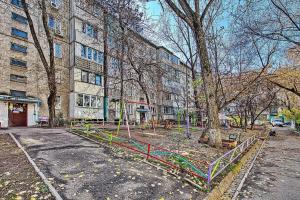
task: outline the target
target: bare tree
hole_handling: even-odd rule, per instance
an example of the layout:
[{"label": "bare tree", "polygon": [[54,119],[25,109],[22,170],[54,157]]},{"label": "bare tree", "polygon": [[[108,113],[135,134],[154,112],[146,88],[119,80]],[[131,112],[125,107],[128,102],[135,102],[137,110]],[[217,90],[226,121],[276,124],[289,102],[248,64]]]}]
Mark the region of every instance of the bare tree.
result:
[{"label": "bare tree", "polygon": [[46,72],[49,92],[48,101],[47,99],[49,114],[49,127],[53,127],[54,125],[55,111],[55,102],[57,90],[55,78],[55,67],[54,56],[53,37],[49,29],[48,24],[48,16],[46,2],[45,0],[41,0],[36,3],[35,7],[39,8],[41,11],[41,16],[42,20],[43,28],[46,34],[47,41],[49,50],[49,60],[48,62],[44,51],[43,50],[39,39],[29,10],[27,1],[26,0],[22,0],[23,9],[26,15],[30,29],[31,34],[34,42],[34,45],[36,48],[43,65]]},{"label": "bare tree", "polygon": [[[173,14],[170,18],[176,22],[172,23],[168,20],[168,16],[163,17],[166,19],[162,25],[162,37],[164,41],[170,41],[170,47],[184,59],[187,66],[191,68],[191,78],[195,85],[199,78],[196,73],[200,73],[200,69],[197,48],[195,45],[195,43],[191,28],[181,19]],[[199,87],[193,87],[193,94],[195,105],[197,110],[201,110],[201,104],[199,98]],[[164,13],[165,16],[169,13]]]},{"label": "bare tree", "polygon": [[166,4],[172,9],[174,13],[184,21],[191,29],[193,33],[194,38],[197,45],[197,51],[199,56],[201,67],[201,72],[205,94],[206,99],[207,111],[208,123],[209,141],[210,145],[215,146],[221,147],[222,145],[219,119],[218,114],[218,108],[216,100],[215,91],[215,82],[213,76],[213,69],[210,62],[209,57],[207,46],[206,34],[205,29],[205,19],[210,8],[216,5],[219,2],[214,0],[208,1],[205,5],[201,4],[200,6],[200,0],[195,0],[191,2],[184,0],[181,1],[177,0],[165,0]]},{"label": "bare tree", "polygon": [[[149,109],[152,102],[151,103],[150,93],[155,93],[156,89],[155,76],[157,72],[156,51],[155,47],[149,45],[147,41],[142,41],[145,40],[136,34],[137,33],[132,32],[132,36],[128,41],[128,51],[126,55],[130,65],[129,70],[133,72],[129,78],[133,82],[137,83],[145,97],[146,97],[146,101]],[[151,114],[152,119],[153,115]]]},{"label": "bare tree", "polygon": [[[238,11],[235,15],[235,20],[236,18],[238,24],[242,24],[245,33],[246,33],[250,36],[260,37],[270,42],[277,41],[280,47],[278,50],[282,50],[281,54],[284,54],[289,49],[293,47],[297,50],[299,55],[300,36],[300,27],[299,23],[298,23],[300,19],[298,1],[296,0],[270,0],[266,1],[256,0],[251,0],[244,4],[240,4],[238,7]],[[273,83],[276,87],[282,88],[295,94],[298,96],[300,96],[299,88],[297,88],[300,83],[298,80],[294,85],[286,84],[290,81],[284,81],[277,78],[279,73],[275,70],[273,75],[275,76],[269,78],[269,81]],[[281,66],[284,59],[284,55],[278,56],[280,58]],[[291,65],[287,63],[283,65]]]}]

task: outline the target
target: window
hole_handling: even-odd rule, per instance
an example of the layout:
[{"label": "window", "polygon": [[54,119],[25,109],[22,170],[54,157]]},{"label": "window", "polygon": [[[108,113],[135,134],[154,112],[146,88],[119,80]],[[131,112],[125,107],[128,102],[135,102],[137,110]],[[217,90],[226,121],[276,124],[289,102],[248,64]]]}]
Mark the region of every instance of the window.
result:
[{"label": "window", "polygon": [[97,85],[101,85],[102,83],[102,79],[101,75],[96,74],[95,79],[95,84]]},{"label": "window", "polygon": [[24,91],[10,90],[11,97],[12,96],[17,97],[26,97],[26,92]]},{"label": "window", "polygon": [[173,114],[173,107],[171,107],[165,106],[164,109],[164,113],[167,114]]},{"label": "window", "polygon": [[87,36],[88,34],[91,38],[93,35],[93,26],[89,25],[91,24],[86,24],[86,30]]},{"label": "window", "polygon": [[89,83],[94,84],[95,84],[95,74],[93,73],[89,73],[89,77],[88,80],[89,78]]},{"label": "window", "polygon": [[61,0],[50,0],[51,6],[53,6],[55,8],[59,8],[59,7],[61,4]]},{"label": "window", "polygon": [[62,29],[61,22],[57,20],[56,19],[55,29],[55,33],[60,34],[58,35],[62,35]]},{"label": "window", "polygon": [[177,82],[180,82],[180,77],[179,74],[180,76],[180,71],[179,70],[175,70],[175,78]]},{"label": "window", "polygon": [[11,74],[10,76],[10,80],[13,81],[17,82],[26,83],[27,81],[27,77],[18,75]]},{"label": "window", "polygon": [[56,83],[60,84],[61,82],[61,73],[59,70],[57,73],[56,71],[55,78]]},{"label": "window", "polygon": [[104,60],[104,54],[102,52],[98,52],[98,62],[99,64],[103,64]]},{"label": "window", "polygon": [[53,30],[55,29],[55,20],[53,16],[48,16],[48,27]]},{"label": "window", "polygon": [[48,16],[48,27],[57,34],[62,35],[62,29],[61,22],[53,17],[54,16]]},{"label": "window", "polygon": [[87,49],[88,49],[87,53],[87,57],[90,61],[92,58],[92,48],[88,47]]},{"label": "window", "polygon": [[93,60],[96,62],[98,62],[98,51],[97,50],[93,50]]},{"label": "window", "polygon": [[11,57],[10,64],[11,65],[13,65],[22,67],[26,67],[27,65],[28,64],[24,61],[19,60],[12,58]]},{"label": "window", "polygon": [[81,57],[86,58],[89,60],[91,60],[97,63],[102,64],[103,64],[103,61],[104,57],[103,52],[101,52],[90,47],[88,47],[84,45],[81,44]]},{"label": "window", "polygon": [[81,94],[77,94],[76,101],[76,105],[79,107],[83,107],[96,108],[100,108],[101,106],[101,97],[95,95]]},{"label": "window", "polygon": [[22,1],[20,0],[11,0],[11,3],[16,6],[21,7],[22,7]]},{"label": "window", "polygon": [[166,96],[166,100],[172,100],[172,95],[171,94],[167,94]]},{"label": "window", "polygon": [[76,105],[82,107],[83,105],[83,94],[77,94],[76,99]]},{"label": "window", "polygon": [[101,108],[101,97],[97,96],[97,107],[100,108]]},{"label": "window", "polygon": [[82,23],[82,32],[89,36],[90,37],[97,38],[98,36],[98,32],[96,28],[92,25],[87,23]]},{"label": "window", "polygon": [[129,115],[133,114],[133,108],[132,104],[128,104],[127,111],[128,109],[128,114],[131,114]]},{"label": "window", "polygon": [[11,43],[11,50],[17,51],[18,52],[27,53],[27,47],[13,43]]},{"label": "window", "polygon": [[82,45],[81,46],[81,57],[87,58],[86,57],[87,55],[86,50],[86,46]]},{"label": "window", "polygon": [[81,80],[82,82],[86,82],[87,84],[88,80],[88,72],[87,71],[83,71],[82,69],[81,74]]},{"label": "window", "polygon": [[58,58],[62,58],[62,48],[61,44],[57,43],[54,43],[54,56]]},{"label": "window", "polygon": [[111,59],[111,64],[113,68],[117,68],[119,64],[119,63],[118,59],[114,58]]},{"label": "window", "polygon": [[170,56],[170,61],[175,64],[179,64],[179,60],[175,55],[171,55],[173,56]]},{"label": "window", "polygon": [[97,96],[91,96],[91,107],[96,108],[97,108]]},{"label": "window", "polygon": [[61,97],[60,96],[56,96],[55,101],[55,109],[61,109]]},{"label": "window", "polygon": [[83,106],[86,107],[90,107],[90,95],[84,95],[84,102]]},{"label": "window", "polygon": [[12,19],[19,22],[23,24],[28,24],[27,18],[13,12],[12,13]]},{"label": "window", "polygon": [[27,32],[25,32],[15,28],[12,28],[11,31],[11,35],[13,36],[20,37],[26,39],[28,39],[28,35]]}]

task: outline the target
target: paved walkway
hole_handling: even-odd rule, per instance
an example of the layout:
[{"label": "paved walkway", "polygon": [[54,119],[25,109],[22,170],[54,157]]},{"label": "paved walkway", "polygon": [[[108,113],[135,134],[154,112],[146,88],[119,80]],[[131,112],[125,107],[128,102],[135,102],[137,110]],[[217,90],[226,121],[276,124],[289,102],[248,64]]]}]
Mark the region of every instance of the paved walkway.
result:
[{"label": "paved walkway", "polygon": [[300,137],[292,134],[285,128],[277,128],[278,135],[269,139],[266,143],[253,168],[247,178],[239,196],[238,199],[269,200],[300,200]]},{"label": "paved walkway", "polygon": [[23,128],[7,130],[13,133],[37,164],[41,170],[52,183],[59,193],[65,199],[76,199],[81,200],[104,199],[119,200],[134,199],[138,200],[149,199],[167,199],[174,200],[178,199],[182,200],[187,199],[202,199],[206,194],[196,192],[193,187],[163,172],[140,161],[124,158],[122,154],[115,153],[111,149],[89,141],[60,129]]}]

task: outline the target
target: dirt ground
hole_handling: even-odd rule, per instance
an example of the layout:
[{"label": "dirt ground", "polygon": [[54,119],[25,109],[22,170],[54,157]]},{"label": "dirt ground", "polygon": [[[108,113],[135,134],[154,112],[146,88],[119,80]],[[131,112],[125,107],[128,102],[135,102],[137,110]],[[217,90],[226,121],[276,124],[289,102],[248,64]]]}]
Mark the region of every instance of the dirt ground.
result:
[{"label": "dirt ground", "polygon": [[30,164],[22,150],[17,147],[17,146],[8,134],[0,134],[0,162],[1,160],[0,169],[0,200],[26,200],[45,199],[50,200],[54,199],[51,194],[48,190],[47,186],[43,183],[41,178],[37,174],[31,164]]},{"label": "dirt ground", "polygon": [[[204,161],[208,163],[219,157],[230,149],[224,148],[219,149],[210,147],[206,144],[198,143],[198,139],[199,139],[201,135],[203,130],[197,128],[195,131],[195,128],[191,130],[191,139],[187,139],[184,133],[179,133],[178,129],[174,128],[170,130],[160,128],[155,130],[151,129],[144,129],[146,130],[138,129],[131,129],[131,135],[132,137],[141,141],[145,142],[170,150],[177,150],[181,153],[187,153],[188,156],[195,160]],[[240,140],[241,142],[254,135],[258,135],[262,130],[247,130],[247,132],[243,132],[243,130],[239,129],[232,128],[230,129],[222,129],[222,139],[228,139],[229,134],[240,134]],[[122,136],[128,136],[128,131],[123,129],[118,133]]]}]

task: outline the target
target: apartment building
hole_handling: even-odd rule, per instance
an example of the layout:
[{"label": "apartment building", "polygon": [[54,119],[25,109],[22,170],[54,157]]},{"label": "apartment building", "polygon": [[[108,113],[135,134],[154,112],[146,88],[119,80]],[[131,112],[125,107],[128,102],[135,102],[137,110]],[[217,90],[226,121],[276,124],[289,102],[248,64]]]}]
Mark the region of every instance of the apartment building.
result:
[{"label": "apartment building", "polygon": [[[64,119],[91,119],[104,120],[104,86],[103,67],[104,55],[103,32],[103,14],[100,7],[87,5],[82,1],[56,0],[47,0],[48,24],[54,39],[57,93],[56,102],[56,114],[62,113]],[[120,77],[120,64],[122,63],[124,76],[123,99],[126,103],[128,121],[139,123],[147,121],[153,117],[160,120],[169,119],[176,119],[176,111],[186,106],[186,100],[187,88],[192,89],[190,80],[186,86],[186,80],[190,79],[190,73],[188,68],[180,62],[179,58],[165,48],[157,46],[143,37],[139,32],[128,29],[128,45],[125,49],[126,55],[121,63],[120,57],[117,52],[120,46],[117,42],[117,36],[110,32],[108,42],[109,49],[108,56],[108,89],[109,93],[108,102],[109,111],[108,120],[112,121],[120,118],[120,102],[121,96]],[[41,61],[33,42],[26,17],[21,4],[21,0],[2,0],[0,4],[0,40],[1,44],[0,55],[0,119],[1,127],[22,126],[35,126],[41,116],[48,116],[47,98],[48,94],[47,78]],[[40,15],[37,11],[37,1],[30,1],[29,7],[39,40],[47,57],[49,50]],[[109,31],[115,23],[109,23]],[[150,105],[146,102],[148,97]]]},{"label": "apartment building", "polygon": [[102,36],[103,30],[103,17],[100,11],[101,9],[94,6],[90,6],[84,3],[84,1],[70,1],[70,19],[69,23],[70,29],[70,93],[69,111],[70,113],[69,117],[72,118],[99,119],[103,119],[103,97],[104,93],[103,84],[103,63],[104,59],[103,48],[103,40]]},{"label": "apartment building", "polygon": [[[30,126],[35,125],[39,115],[40,116],[48,114],[47,103],[48,91],[47,80],[44,69],[32,40],[27,20],[20,0],[4,0],[0,2],[0,41],[1,45],[0,54],[0,118],[1,127],[16,126]],[[57,0],[47,1],[47,7],[49,14],[48,25],[54,37],[55,62],[57,74],[56,74],[58,94],[56,101],[56,107],[57,113],[62,112],[64,117],[68,117],[69,87],[69,58],[68,54],[69,50],[68,39],[68,25],[69,9],[67,0],[63,3]],[[38,12],[33,12],[32,8],[30,11],[37,33],[39,39],[43,48],[45,55],[49,55],[46,38],[42,26],[41,19]],[[30,1],[29,7],[34,8],[37,6],[36,1]]]},{"label": "apartment building", "polygon": [[164,47],[157,47],[157,58],[160,70],[158,85],[159,95],[159,100],[158,98],[159,106],[159,119],[166,120],[177,120],[176,112],[184,110],[188,105],[191,109],[194,107],[191,100],[192,98],[192,88],[191,69],[186,65],[181,62],[179,58],[170,51]]}]

